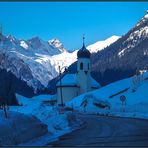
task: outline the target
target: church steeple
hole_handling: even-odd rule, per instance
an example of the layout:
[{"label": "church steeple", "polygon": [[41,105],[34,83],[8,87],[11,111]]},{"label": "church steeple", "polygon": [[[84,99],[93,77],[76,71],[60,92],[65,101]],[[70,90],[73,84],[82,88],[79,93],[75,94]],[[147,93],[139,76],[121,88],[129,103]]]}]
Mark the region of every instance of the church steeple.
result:
[{"label": "church steeple", "polygon": [[87,50],[85,46],[85,41],[84,43],[85,39],[85,36],[83,34],[83,45],[81,49],[77,52],[77,57],[80,58],[90,58],[90,54],[91,55],[89,51],[90,50]]},{"label": "church steeple", "polygon": [[91,86],[90,73],[90,55],[91,55],[89,51],[89,50],[86,49],[85,44],[85,39],[84,34],[82,40],[83,44],[82,47],[77,53],[78,60],[77,63],[77,76],[78,84],[80,88],[80,94],[85,93],[91,90]]}]

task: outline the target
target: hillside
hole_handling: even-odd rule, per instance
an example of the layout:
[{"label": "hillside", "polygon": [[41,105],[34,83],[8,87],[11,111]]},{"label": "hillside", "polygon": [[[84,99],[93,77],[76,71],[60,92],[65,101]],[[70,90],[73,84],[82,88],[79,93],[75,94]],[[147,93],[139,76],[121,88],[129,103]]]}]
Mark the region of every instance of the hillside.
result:
[{"label": "hillside", "polygon": [[[126,79],[115,82],[105,86],[99,89],[79,96],[75,98],[71,101],[67,103],[67,105],[72,107],[77,110],[84,112],[93,113],[105,114],[119,116],[125,116],[145,118],[148,118],[148,99],[147,101],[148,95],[148,90],[147,92],[148,86],[148,72],[144,72],[146,73],[139,75]],[[124,95],[126,98],[123,104],[120,98],[120,97]]]},{"label": "hillside", "polygon": [[93,54],[91,59],[92,61],[92,68],[93,74],[99,82],[103,85],[105,85],[115,81],[118,80],[129,77],[135,74],[137,69],[138,70],[147,69],[148,57],[148,11],[143,18],[130,30],[123,36],[115,42],[103,50],[98,52],[95,54]]}]

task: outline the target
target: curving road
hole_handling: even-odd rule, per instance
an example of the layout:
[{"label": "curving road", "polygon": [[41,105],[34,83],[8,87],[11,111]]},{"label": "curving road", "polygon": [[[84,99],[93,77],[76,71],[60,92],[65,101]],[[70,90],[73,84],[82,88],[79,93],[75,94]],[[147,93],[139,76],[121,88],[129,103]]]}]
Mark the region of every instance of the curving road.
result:
[{"label": "curving road", "polygon": [[133,119],[127,118],[107,117],[100,116],[94,115],[79,115],[80,118],[85,121],[85,126],[81,129],[75,131],[69,134],[62,136],[59,140],[49,144],[51,146],[148,146],[148,120]]}]

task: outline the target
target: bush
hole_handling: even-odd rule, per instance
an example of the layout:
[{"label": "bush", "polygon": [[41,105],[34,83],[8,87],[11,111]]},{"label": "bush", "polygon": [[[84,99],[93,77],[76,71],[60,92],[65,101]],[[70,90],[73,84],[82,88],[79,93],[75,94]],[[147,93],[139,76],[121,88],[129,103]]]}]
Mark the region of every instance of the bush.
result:
[{"label": "bush", "polygon": [[132,81],[132,92],[136,92],[136,91],[143,81],[144,79],[143,74],[141,74],[137,73],[137,74],[133,76]]},{"label": "bush", "polygon": [[67,111],[73,111],[74,110],[73,107],[69,107],[67,105],[64,109]]},{"label": "bush", "polygon": [[69,126],[71,126],[76,120],[76,115],[73,113],[68,113],[67,116],[67,118]]}]

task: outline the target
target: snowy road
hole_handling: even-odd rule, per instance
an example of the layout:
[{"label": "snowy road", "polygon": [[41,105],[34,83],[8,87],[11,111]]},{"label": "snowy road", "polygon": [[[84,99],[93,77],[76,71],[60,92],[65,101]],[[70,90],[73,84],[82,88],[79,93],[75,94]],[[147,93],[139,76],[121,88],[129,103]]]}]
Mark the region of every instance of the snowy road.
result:
[{"label": "snowy road", "polygon": [[54,142],[48,145],[53,146],[148,146],[148,120],[133,119],[125,118],[107,117],[92,115],[80,115],[80,119],[81,118],[85,121],[85,125],[83,129],[78,130],[66,135],[62,136],[59,141]]}]

